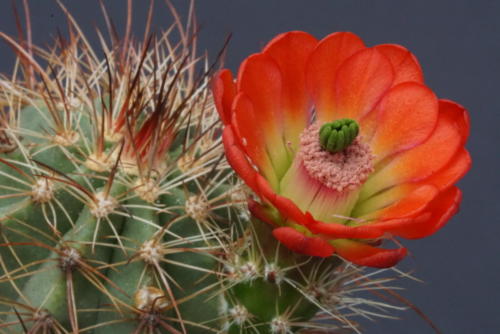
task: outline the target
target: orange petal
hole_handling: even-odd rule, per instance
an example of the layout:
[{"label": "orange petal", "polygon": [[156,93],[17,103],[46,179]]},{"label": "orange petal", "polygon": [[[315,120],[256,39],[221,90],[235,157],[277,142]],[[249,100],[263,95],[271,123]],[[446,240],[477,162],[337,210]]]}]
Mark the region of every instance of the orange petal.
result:
[{"label": "orange petal", "polygon": [[[440,113],[437,125],[431,136],[422,144],[396,155],[385,167],[369,178],[364,187],[372,194],[394,185],[409,182],[415,182],[424,180],[442,169],[453,157],[459,149],[462,141],[462,137],[452,118],[446,113]],[[362,196],[364,199],[367,194],[363,192]]]},{"label": "orange petal", "polygon": [[433,201],[428,204],[426,208],[422,213],[411,219],[401,220],[390,220],[383,222],[374,223],[374,225],[395,235],[409,239],[416,239],[425,237],[434,233],[438,230],[457,212],[461,199],[461,191],[456,187],[452,187],[437,196]]},{"label": "orange petal", "polygon": [[236,94],[236,89],[232,75],[230,71],[226,69],[223,69],[215,74],[214,78],[212,80],[212,90],[214,98],[214,102],[221,119],[224,124],[228,124],[231,120],[231,107],[234,98]]},{"label": "orange petal", "polygon": [[418,218],[422,219],[418,231],[410,235],[408,230],[404,235],[402,234],[401,236],[412,239],[425,237],[435,233],[440,229],[448,222],[450,218],[458,212],[463,193],[456,187],[452,187],[444,192],[429,205],[428,210],[431,214],[425,221],[423,215]]},{"label": "orange petal", "polygon": [[340,256],[345,259],[359,265],[380,268],[386,268],[394,266],[406,256],[407,252],[406,248],[394,249],[383,249],[371,246],[360,242],[343,239],[339,239],[331,242]]},{"label": "orange petal", "polygon": [[243,180],[254,192],[258,193],[258,189],[256,181],[256,176],[257,174],[255,170],[249,163],[246,156],[241,149],[237,143],[234,134],[232,127],[228,125],[224,128],[223,135],[223,141],[225,152],[226,157],[228,162],[235,171]]},{"label": "orange petal", "polygon": [[429,178],[424,181],[427,183],[432,184],[442,190],[446,189],[450,187],[463,177],[469,170],[471,166],[471,158],[469,153],[465,148],[461,148],[449,162],[435,174]]},{"label": "orange petal", "polygon": [[389,59],[394,70],[395,76],[393,85],[396,85],[400,83],[412,81],[414,82],[423,83],[423,75],[422,70],[415,56],[405,48],[399,45],[393,44],[384,44],[375,46],[376,49]]},{"label": "orange petal", "polygon": [[310,117],[311,102],[306,90],[305,73],[306,62],[311,53],[318,43],[317,39],[308,33],[297,31],[292,31],[280,35],[275,38],[264,48],[263,53],[267,55],[274,60],[280,69],[282,80],[282,85],[281,108],[283,113],[285,137],[291,144],[294,149],[297,145],[299,140],[299,135],[306,126]]},{"label": "orange petal", "polygon": [[390,206],[379,211],[367,214],[371,219],[376,218],[382,221],[391,219],[412,217],[423,211],[432,200],[439,194],[439,190],[432,185],[415,185],[414,190]]},{"label": "orange petal", "polygon": [[345,60],[339,68],[337,73],[335,85],[335,111],[331,113],[329,121],[342,118],[349,118],[358,120],[366,114],[370,112],[383,95],[392,85],[394,74],[392,66],[387,58],[374,48],[370,48],[358,52]]},{"label": "orange petal", "polygon": [[470,123],[469,116],[465,108],[457,103],[449,100],[441,99],[439,101],[439,107],[440,113],[445,113],[451,120],[452,118],[453,123],[457,126],[458,130],[462,137],[462,144],[464,144],[468,138],[470,131]]},{"label": "orange petal", "polygon": [[434,129],[438,116],[438,102],[433,92],[428,88],[420,84],[419,83],[402,83],[392,88],[384,97],[381,102],[376,108],[378,115],[378,125],[371,144],[373,152],[376,156],[377,162],[390,155],[416,146],[426,140]]},{"label": "orange petal", "polygon": [[267,181],[260,175],[255,176],[259,195],[277,209],[283,218],[287,219],[289,223],[300,225],[305,227],[315,234],[322,234],[329,237],[342,238],[374,238],[382,236],[383,232],[377,228],[369,226],[362,226],[358,227],[348,226],[338,223],[329,222],[327,223],[315,220],[309,212],[304,213],[292,200],[283,196],[276,194]]},{"label": "orange petal", "polygon": [[324,257],[329,257],[334,253],[335,249],[326,241],[318,237],[308,237],[304,235],[296,230],[290,227],[281,227],[273,230],[273,234],[275,238],[285,245],[286,247],[295,252],[311,256]]},{"label": "orange petal", "polygon": [[252,161],[273,185],[276,189],[278,181],[272,164],[267,153],[264,133],[262,127],[256,119],[254,108],[251,102],[244,93],[238,93],[234,101],[232,109],[232,124],[240,140],[240,145]]},{"label": "orange petal", "polygon": [[353,33],[347,32],[336,32],[324,38],[317,46],[310,56],[306,69],[306,75],[307,85],[314,102],[318,120],[322,122],[327,122],[333,119],[332,113],[334,112],[335,92],[334,92],[336,73],[341,64],[349,57],[355,53],[365,48],[363,41]]},{"label": "orange petal", "polygon": [[282,87],[283,83],[280,71],[278,65],[268,56],[264,54],[254,54],[247,58],[242,64],[239,71],[237,83],[239,92],[243,92],[249,99],[252,103],[257,124],[261,127],[265,137],[264,139],[275,170],[278,176],[281,177],[288,167],[289,163],[286,146],[283,137],[283,116],[281,106]]},{"label": "orange petal", "polygon": [[309,222],[305,225],[311,232],[315,234],[319,234],[333,238],[343,238],[366,239],[370,239],[377,238],[382,236],[384,232],[376,227],[368,225],[356,227],[348,226],[336,223],[327,223],[315,220],[313,218],[308,212],[306,216]]},{"label": "orange petal", "polygon": [[267,181],[260,175],[256,175],[256,182],[259,192],[260,196],[264,199],[270,202],[280,213],[284,218],[301,225],[306,222],[305,215],[297,206],[294,202],[287,198],[276,194]]},{"label": "orange petal", "polygon": [[256,218],[260,220],[273,226],[277,227],[280,222],[270,213],[270,210],[254,200],[250,198],[248,201],[248,208],[251,214]]},{"label": "orange petal", "polygon": [[352,217],[371,220],[378,217],[382,210],[396,203],[413,192],[419,185],[408,183],[404,183],[378,192],[370,197],[366,197],[359,199],[351,213]]}]

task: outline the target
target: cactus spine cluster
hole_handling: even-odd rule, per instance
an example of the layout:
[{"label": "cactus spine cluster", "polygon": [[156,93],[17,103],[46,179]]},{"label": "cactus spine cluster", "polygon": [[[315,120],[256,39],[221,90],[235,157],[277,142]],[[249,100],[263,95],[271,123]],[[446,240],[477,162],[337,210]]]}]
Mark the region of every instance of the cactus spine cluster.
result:
[{"label": "cactus spine cluster", "polygon": [[236,179],[225,161],[220,139],[220,124],[207,87],[214,65],[192,52],[195,39],[194,26],[177,23],[164,33],[148,36],[144,42],[135,42],[128,36],[123,40],[101,45],[102,57],[91,46],[72,17],[63,7],[71,26],[68,40],[58,37],[52,50],[39,49],[1,34],[19,56],[13,76],[0,80],[0,151],[0,333],[19,333],[343,333],[360,331],[350,315],[376,315],[389,306],[381,302],[370,302],[355,295],[356,291],[380,288],[384,282],[364,277],[361,270],[337,258],[317,259],[293,254],[277,244],[263,223],[251,219],[245,207],[250,194]]}]

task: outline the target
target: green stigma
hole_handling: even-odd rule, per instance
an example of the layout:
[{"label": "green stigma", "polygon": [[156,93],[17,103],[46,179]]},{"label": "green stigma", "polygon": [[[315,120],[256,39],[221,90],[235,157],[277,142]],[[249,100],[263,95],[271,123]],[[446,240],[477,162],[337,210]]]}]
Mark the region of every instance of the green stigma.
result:
[{"label": "green stigma", "polygon": [[359,126],[355,120],[344,118],[346,119],[340,119],[330,123],[326,123],[320,128],[319,135],[320,143],[322,148],[332,153],[341,152],[351,144],[357,136],[359,132]]}]

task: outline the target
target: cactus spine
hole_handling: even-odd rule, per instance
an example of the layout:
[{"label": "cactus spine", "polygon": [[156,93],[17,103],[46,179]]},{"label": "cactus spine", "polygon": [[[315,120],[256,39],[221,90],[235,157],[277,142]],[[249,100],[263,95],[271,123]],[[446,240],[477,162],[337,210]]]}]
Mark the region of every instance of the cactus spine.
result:
[{"label": "cactus spine", "polygon": [[0,97],[5,110],[0,115],[0,331],[11,333],[302,333],[357,331],[358,326],[343,313],[376,314],[362,309],[372,306],[378,311],[390,306],[352,297],[350,289],[369,289],[373,281],[363,277],[360,269],[335,258],[325,260],[300,256],[278,246],[263,223],[250,219],[245,203],[251,195],[236,179],[225,161],[220,140],[220,125],[207,87],[213,67],[207,60],[192,53],[195,28],[177,23],[179,41],[169,30],[137,44],[130,39],[102,46],[104,57],[98,57],[69,13],[63,8],[72,27],[69,40],[58,38],[52,50],[35,49],[2,34],[19,57],[13,78],[0,81]]}]

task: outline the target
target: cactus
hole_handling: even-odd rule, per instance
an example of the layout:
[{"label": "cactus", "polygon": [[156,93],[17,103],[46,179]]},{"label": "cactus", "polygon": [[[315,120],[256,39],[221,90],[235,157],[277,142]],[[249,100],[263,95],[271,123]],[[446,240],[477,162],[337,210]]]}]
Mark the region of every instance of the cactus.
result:
[{"label": "cactus", "polygon": [[129,36],[110,45],[103,43],[101,52],[95,52],[68,11],[63,7],[70,23],[69,39],[58,38],[51,50],[38,49],[1,33],[18,55],[14,76],[0,80],[0,98],[4,109],[0,116],[0,331],[10,333],[278,333],[359,332],[359,326],[349,315],[386,316],[384,312],[398,307],[357,296],[356,291],[386,290],[383,279],[373,279],[381,270],[364,277],[364,270],[336,257],[322,259],[296,254],[279,245],[265,224],[250,216],[246,204],[252,194],[233,174],[224,157],[220,136],[221,128],[208,86],[215,65],[193,53],[196,28],[176,21],[175,28],[157,35],[147,33],[145,42],[134,42]]}]

